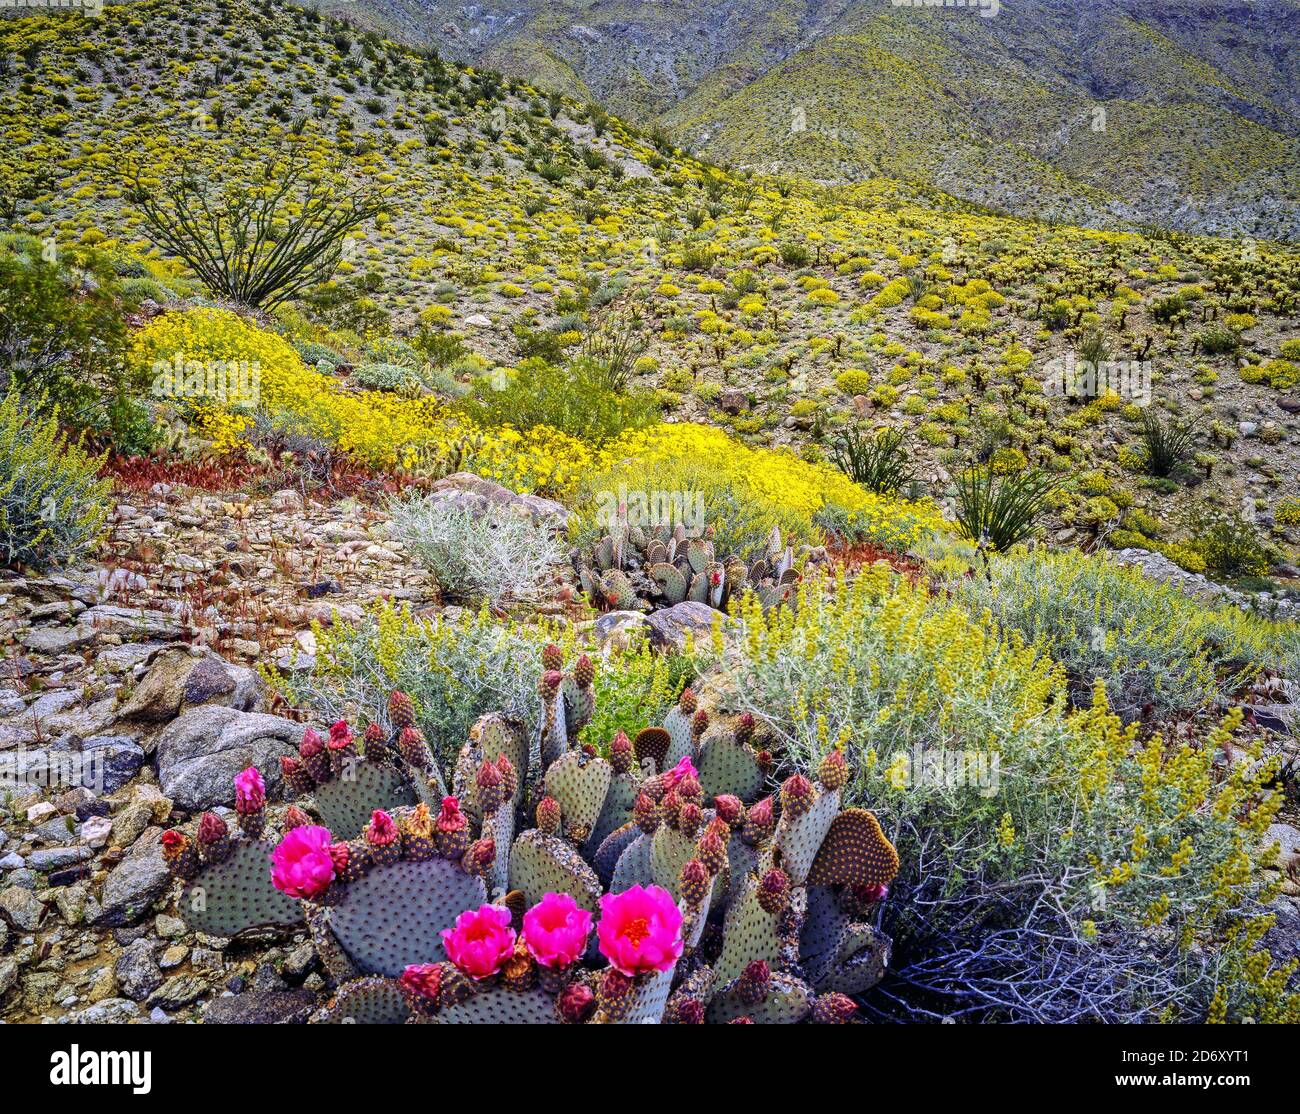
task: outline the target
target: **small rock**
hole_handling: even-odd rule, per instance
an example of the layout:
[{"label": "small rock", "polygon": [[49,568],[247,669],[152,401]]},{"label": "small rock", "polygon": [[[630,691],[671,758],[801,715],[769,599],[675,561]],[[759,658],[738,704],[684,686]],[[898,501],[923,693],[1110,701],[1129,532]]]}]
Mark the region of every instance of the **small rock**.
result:
[{"label": "small rock", "polygon": [[209,991],[205,981],[191,974],[180,974],[171,977],[148,998],[147,1005],[154,1007],[160,1007],[167,1010],[175,1010],[195,1002]]},{"label": "small rock", "polygon": [[748,411],[750,407],[749,399],[743,391],[736,389],[730,389],[722,392],[718,398],[718,406],[724,413],[734,416]]},{"label": "small rock", "polygon": [[114,966],[114,971],[121,994],[136,1001],[144,1001],[164,983],[164,977],[155,958],[155,945],[147,939],[137,939],[124,950]]},{"label": "small rock", "polygon": [[90,847],[83,846],[59,847],[33,851],[27,858],[26,865],[33,870],[44,873],[69,867],[87,861],[91,856]]},{"label": "small rock", "polygon": [[18,966],[16,960],[12,959],[0,960],[0,1000],[17,984],[18,978]]},{"label": "small rock", "polygon": [[121,862],[112,871],[105,882],[100,899],[101,911],[95,922],[100,925],[112,927],[136,921],[145,914],[154,901],[166,891],[171,881],[171,875],[163,859],[160,829],[151,828],[144,833]]},{"label": "small rock", "polygon": [[165,949],[159,960],[159,966],[164,970],[171,970],[184,962],[189,950],[185,945],[175,944]]},{"label": "small rock", "polygon": [[0,891],[0,915],[20,931],[34,931],[39,925],[44,906],[29,889],[19,886],[12,886]]},{"label": "small rock", "polygon": [[188,930],[186,924],[178,918],[165,914],[159,914],[155,920],[155,931],[161,937],[168,939],[175,939],[185,935]]},{"label": "small rock", "polygon": [[212,1024],[281,1024],[304,1023],[316,1005],[316,995],[307,988],[285,991],[252,991],[214,999],[204,1008],[203,1021]]},{"label": "small rock", "polygon": [[245,712],[216,704],[186,710],[163,730],[157,741],[156,752],[161,790],[182,809],[199,810],[231,800],[234,776],[249,766],[256,766],[262,773],[270,796],[277,794],[280,787],[280,756],[295,753],[303,730],[301,725],[278,716]]},{"label": "small rock", "polygon": [[80,827],[80,837],[89,847],[98,849],[106,846],[113,826],[112,822],[109,818],[100,816],[90,816]]},{"label": "small rock", "polygon": [[54,805],[48,802],[43,802],[29,808],[26,813],[26,818],[29,824],[36,825],[56,815],[58,810]]}]

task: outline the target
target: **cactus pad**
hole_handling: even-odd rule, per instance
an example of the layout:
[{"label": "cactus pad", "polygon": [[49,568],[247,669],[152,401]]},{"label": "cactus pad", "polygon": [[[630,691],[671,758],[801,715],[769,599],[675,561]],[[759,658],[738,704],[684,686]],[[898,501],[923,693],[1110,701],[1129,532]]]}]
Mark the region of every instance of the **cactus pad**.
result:
[{"label": "cactus pad", "polygon": [[651,864],[651,837],[643,833],[634,839],[619,858],[610,882],[610,892],[618,893],[636,884],[649,885],[653,883]]},{"label": "cactus pad", "polygon": [[611,884],[616,867],[622,855],[627,849],[641,834],[640,827],[629,822],[608,835],[602,842],[590,860],[602,884],[608,888]]},{"label": "cactus pad", "polygon": [[585,851],[589,854],[597,850],[607,836],[630,821],[638,790],[638,783],[631,774],[615,774],[612,779],[599,817],[587,842]]},{"label": "cactus pad", "polygon": [[178,912],[191,929],[216,937],[232,938],[254,930],[290,930],[303,926],[304,918],[301,903],[280,892],[271,883],[271,856],[275,845],[265,841],[236,841],[230,856],[221,862],[204,868],[185,888],[178,902]]},{"label": "cactus pad", "polygon": [[806,876],[809,885],[851,885],[884,886],[892,881],[899,869],[899,859],[896,849],[884,834],[875,815],[868,810],[853,808],[842,812],[834,818]]},{"label": "cactus pad", "polygon": [[570,894],[579,906],[593,913],[597,912],[602,889],[596,873],[568,843],[536,829],[523,832],[516,840],[510,855],[509,886],[525,893],[525,903],[527,907],[537,904],[547,891]]},{"label": "cactus pad", "polygon": [[758,881],[751,876],[746,882],[742,893],[727,911],[724,923],[724,942],[722,951],[714,967],[715,975],[724,985],[737,979],[748,964],[756,960],[763,960],[776,967],[781,950],[781,940],[777,917],[764,910],[758,902]]},{"label": "cactus pad", "polygon": [[738,1017],[747,1016],[756,1024],[797,1024],[811,1013],[814,997],[812,990],[801,980],[787,973],[775,972],[771,975],[767,992],[763,1000],[756,1004],[747,1004],[740,995],[735,981],[713,997],[706,1014],[707,1022],[715,1024],[725,1024]]},{"label": "cactus pad", "polygon": [[406,778],[395,767],[359,760],[353,767],[353,776],[339,776],[318,786],[314,793],[316,808],[322,823],[338,839],[351,839],[359,836],[369,822],[373,809],[389,811],[417,803],[415,793]]},{"label": "cactus pad", "polygon": [[891,941],[868,924],[855,922],[841,909],[835,892],[826,886],[810,886],[807,890],[807,909],[800,936],[800,963],[814,988],[820,993],[836,991],[851,995],[863,993],[881,980],[887,968],[892,948]]},{"label": "cactus pad", "polygon": [[312,1018],[314,1023],[341,1024],[398,1024],[406,1021],[410,1012],[394,980],[378,976],[370,976],[350,981],[341,986],[328,1004]]},{"label": "cactus pad", "polygon": [[696,857],[695,841],[677,830],[665,825],[660,825],[651,838],[651,853],[650,857],[651,873],[654,884],[668,890],[676,900],[681,900],[681,869],[687,861]]},{"label": "cactus pad", "polygon": [[658,727],[647,727],[639,732],[633,742],[633,748],[638,768],[644,769],[647,759],[654,763],[654,772],[661,773],[666,769],[665,762],[671,741],[668,731]]},{"label": "cactus pad", "polygon": [[440,1010],[433,1016],[419,1019],[418,1024],[473,1024],[512,1025],[559,1024],[559,1018],[556,1012],[554,997],[539,989],[519,991],[503,987],[492,987],[470,996],[464,1001]]},{"label": "cactus pad", "polygon": [[764,786],[764,776],[751,749],[728,733],[720,733],[706,737],[702,742],[698,766],[700,786],[707,798],[731,793],[747,803],[756,800]]},{"label": "cactus pad", "polygon": [[695,757],[695,749],[692,731],[691,716],[675,705],[664,718],[663,729],[670,735],[670,742],[663,760],[665,769],[673,767],[683,757]]},{"label": "cactus pad", "polygon": [[457,864],[440,858],[421,861],[403,861],[372,869],[358,880],[343,887],[336,903],[328,908],[328,925],[359,973],[398,977],[408,965],[440,961],[446,957],[439,932],[452,926],[461,912],[481,906],[488,896],[482,879],[466,874]]},{"label": "cactus pad", "polygon": [[777,858],[777,865],[785,871],[794,885],[803,884],[821,846],[839,811],[840,794],[838,790],[822,791],[807,813],[797,818],[784,814],[773,838],[773,848]]},{"label": "cactus pad", "polygon": [[546,793],[559,803],[566,833],[583,842],[591,834],[600,815],[613,775],[613,770],[608,761],[598,757],[591,757],[581,750],[569,750],[547,768],[544,780]]}]

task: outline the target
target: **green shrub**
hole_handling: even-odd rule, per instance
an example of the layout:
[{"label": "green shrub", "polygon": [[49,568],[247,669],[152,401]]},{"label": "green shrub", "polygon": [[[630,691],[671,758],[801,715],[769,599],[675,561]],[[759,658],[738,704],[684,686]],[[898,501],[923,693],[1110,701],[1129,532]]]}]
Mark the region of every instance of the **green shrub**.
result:
[{"label": "green shrub", "polygon": [[481,380],[474,392],[459,404],[475,422],[485,426],[509,425],[521,431],[544,425],[585,440],[602,441],[618,436],[622,431],[646,427],[656,419],[659,407],[653,395],[643,390],[620,392],[608,390],[604,385],[604,368],[591,361],[579,359],[558,367],[536,359],[523,360],[513,377],[498,389],[498,383]]},{"label": "green shrub", "polygon": [[131,306],[122,297],[117,276],[105,256],[87,249],[59,248],[51,261],[38,241],[20,238],[0,250],[0,393],[17,389],[30,404],[39,399],[59,409],[64,423],[81,430],[103,420],[101,396],[142,390],[145,384],[143,374],[129,381],[122,356],[126,345],[124,314]]},{"label": "green shrub", "polygon": [[971,541],[986,541],[995,551],[1003,552],[1033,535],[1038,517],[1047,506],[1057,487],[1055,480],[1044,472],[1033,470],[998,478],[992,468],[970,468],[957,479],[957,521]]},{"label": "green shrub", "polygon": [[835,464],[857,483],[878,494],[894,495],[914,479],[907,450],[903,447],[903,434],[896,430],[884,429],[869,437],[857,428],[847,428],[832,438],[831,457]]},{"label": "green shrub", "polygon": [[1076,551],[1038,552],[991,560],[987,574],[953,583],[953,593],[975,610],[987,608],[1001,624],[1020,633],[1066,667],[1075,702],[1088,703],[1095,679],[1104,680],[1113,707],[1124,719],[1132,719],[1149,703],[1160,717],[1202,708],[1226,696],[1245,679],[1241,666],[1254,655],[1249,645],[1223,628],[1230,610],[1200,604],[1171,586],[1155,582],[1140,571],[1103,556],[1087,556]]},{"label": "green shrub", "polygon": [[393,500],[388,507],[394,529],[415,560],[433,574],[446,598],[498,604],[531,596],[539,583],[563,555],[552,526],[503,508],[479,514],[450,504],[433,494],[406,500]]},{"label": "green shrub", "polygon": [[961,608],[877,569],[834,587],[817,577],[806,578],[795,607],[746,611],[747,639],[726,657],[722,704],[765,721],[773,749],[803,771],[814,771],[831,745],[843,746],[851,774],[845,802],[872,808],[899,851],[902,867],[880,912],[881,926],[895,941],[886,995],[868,995],[864,1005],[883,1018],[1037,1021],[1272,1020],[1300,1017],[1300,1001],[1284,992],[1289,969],[1275,967],[1258,943],[1269,922],[1258,918],[1269,893],[1250,862],[1281,801],[1267,786],[1279,768],[1252,744],[1255,759],[1215,772],[1242,717],[1239,709],[1215,731],[1171,741],[1141,739],[1108,710],[1103,689],[1089,708],[1072,712],[1064,672],[1032,647]]},{"label": "green shrub", "polygon": [[60,431],[55,413],[40,414],[23,406],[13,390],[0,401],[0,560],[7,565],[28,565],[40,568],[70,563],[92,552],[103,535],[108,510],[109,483],[96,477],[101,460],[92,458]]}]

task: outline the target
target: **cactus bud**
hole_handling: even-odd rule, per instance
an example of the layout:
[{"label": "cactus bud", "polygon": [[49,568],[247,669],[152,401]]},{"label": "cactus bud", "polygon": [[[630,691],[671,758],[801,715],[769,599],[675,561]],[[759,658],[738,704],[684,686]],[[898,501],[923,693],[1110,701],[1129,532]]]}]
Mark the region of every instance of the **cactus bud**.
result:
[{"label": "cactus bud", "polygon": [[409,1008],[415,1013],[427,1016],[433,1014],[438,1009],[443,969],[441,964],[423,964],[407,966],[398,980],[398,987]]},{"label": "cactus bud", "polygon": [[564,1024],[583,1024],[595,1009],[595,995],[589,986],[582,982],[576,980],[564,988],[557,1001],[557,1011]]},{"label": "cactus bud", "polygon": [[496,763],[498,771],[501,776],[505,798],[513,800],[518,790],[518,777],[516,769],[506,754],[502,753],[498,757]]},{"label": "cactus bud", "polygon": [[687,906],[698,906],[708,893],[711,882],[711,874],[699,859],[691,859],[684,864],[680,872],[680,894]]},{"label": "cactus bud", "polygon": [[814,1002],[811,1019],[814,1024],[850,1024],[858,1014],[858,1008],[851,998],[841,993],[834,992],[820,995]]},{"label": "cactus bud", "polygon": [[541,657],[543,670],[549,672],[562,670],[563,655],[559,646],[554,643],[549,643],[543,648]]},{"label": "cactus bud", "polygon": [[815,791],[810,781],[801,774],[795,774],[788,778],[781,787],[781,801],[783,817],[787,817],[792,821],[798,819],[810,811],[815,800]]},{"label": "cactus bud", "polygon": [[746,966],[737,982],[736,988],[738,995],[746,1005],[758,1005],[766,998],[771,979],[770,967],[764,960],[758,959],[753,961]]},{"label": "cactus bud", "polygon": [[824,787],[829,791],[838,790],[846,784],[849,778],[849,769],[841,749],[837,747],[830,750],[823,758],[818,769],[818,777]]},{"label": "cactus bud", "polygon": [[165,864],[172,875],[184,881],[192,880],[198,872],[200,865],[197,853],[190,841],[182,832],[172,829],[164,832],[161,839]]},{"label": "cactus bud", "polygon": [[685,687],[679,697],[679,709],[684,715],[691,716],[696,712],[698,704],[696,694],[692,687]]},{"label": "cactus bud", "polygon": [[299,796],[312,792],[315,786],[315,782],[307,770],[302,760],[288,755],[281,755],[280,760],[283,783],[292,796]]},{"label": "cactus bud", "polygon": [[678,809],[677,818],[677,826],[682,833],[689,838],[693,838],[700,827],[702,820],[702,815],[698,804],[688,801]]},{"label": "cactus bud", "polygon": [[462,858],[462,868],[469,874],[484,877],[492,870],[496,859],[496,851],[495,840],[491,837],[485,837],[472,842]]},{"label": "cactus bud", "polygon": [[634,820],[645,834],[653,834],[660,824],[661,818],[660,808],[647,793],[643,792],[638,794],[634,805],[633,814]]},{"label": "cactus bud", "polygon": [[446,859],[460,860],[469,846],[469,829],[468,820],[460,810],[458,798],[454,796],[447,796],[442,799],[440,814],[435,824],[434,835],[435,846],[438,854]]},{"label": "cactus bud", "polygon": [[573,671],[574,680],[580,688],[588,688],[593,684],[595,669],[594,664],[588,655],[582,654],[575,664]]},{"label": "cactus bud", "polygon": [[734,733],[735,740],[743,745],[748,745],[753,738],[755,721],[751,712],[743,712],[738,718]]},{"label": "cactus bud", "polygon": [[285,813],[283,823],[284,830],[288,831],[297,828],[311,825],[312,821],[309,815],[302,809],[296,805],[290,805]]},{"label": "cactus bud", "polygon": [[611,741],[609,749],[610,761],[616,774],[626,774],[632,770],[634,757],[632,744],[626,733],[620,730],[615,735]]},{"label": "cactus bud", "polygon": [[765,911],[774,916],[781,914],[789,902],[790,884],[788,876],[780,869],[772,869],[767,872],[760,881],[757,897],[759,904]]},{"label": "cactus bud", "polygon": [[545,796],[539,802],[536,809],[536,822],[539,829],[549,835],[554,835],[559,831],[561,820],[561,810],[558,801],[550,796]]},{"label": "cactus bud", "polygon": [[398,737],[398,749],[403,759],[412,767],[419,770],[425,770],[431,765],[432,756],[426,741],[419,729],[408,724],[400,730]]},{"label": "cactus bud", "polygon": [[707,729],[709,722],[709,718],[706,712],[700,710],[695,713],[691,722],[691,728],[692,738],[698,748],[699,742]]},{"label": "cactus bud", "polygon": [[727,861],[726,846],[716,833],[707,830],[696,846],[696,853],[700,860],[711,875],[715,875],[720,872]]},{"label": "cactus bud", "polygon": [[775,827],[773,812],[772,798],[767,796],[748,809],[742,829],[742,837],[748,845],[754,846],[764,842],[771,837]]},{"label": "cactus bud", "polygon": [[738,797],[728,794],[723,794],[714,798],[715,815],[733,829],[740,826],[744,820],[744,805]]},{"label": "cactus bud", "polygon": [[506,794],[500,771],[490,759],[484,759],[476,774],[476,787],[478,804],[484,815],[490,815],[504,802]]},{"label": "cactus bud", "polygon": [[395,690],[390,694],[388,705],[389,718],[394,729],[399,732],[404,728],[412,726],[415,721],[415,712],[412,700],[407,694],[401,691]]}]

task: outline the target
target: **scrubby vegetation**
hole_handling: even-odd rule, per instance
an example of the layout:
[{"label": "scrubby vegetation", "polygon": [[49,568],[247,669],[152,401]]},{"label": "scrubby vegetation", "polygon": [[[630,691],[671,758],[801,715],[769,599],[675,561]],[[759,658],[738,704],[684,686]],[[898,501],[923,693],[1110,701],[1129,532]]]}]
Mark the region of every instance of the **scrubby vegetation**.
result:
[{"label": "scrubby vegetation", "polygon": [[[699,890],[734,853],[733,886],[691,946],[724,971],[722,909],[743,897],[767,915],[820,900],[847,948],[893,958],[842,994],[827,959],[814,995],[776,952],[743,964],[718,988],[819,1020],[1277,1021],[1297,1018],[1296,969],[1262,945],[1293,878],[1278,866],[1268,827],[1294,819],[1296,757],[1276,731],[1300,681],[1297,448],[1300,258],[1293,245],[1009,218],[880,172],[839,185],[716,165],[602,108],[293,6],[141,0],[92,25],[60,12],[0,22],[0,306],[0,551],[12,574],[99,558],[116,586],[124,563],[175,584],[175,557],[146,539],[98,548],[114,500],[149,496],[164,518],[193,486],[235,526],[176,614],[214,616],[247,635],[252,607],[296,649],[261,665],[279,710],[315,723],[282,778],[304,796],[338,778],[359,740],[372,783],[401,789],[345,849],[290,812],[273,895],[300,901],[316,871],[349,886],[371,868],[434,861],[477,880],[525,833],[603,897],[634,839],[640,856],[619,877],[692,890],[691,917],[710,917]],[[362,568],[368,556],[409,562],[422,591],[382,582],[356,607],[310,557],[269,568],[313,604],[310,631],[251,590],[228,608],[229,579],[276,539],[239,527],[255,502],[290,516],[312,504],[358,508],[366,533],[331,528],[321,542]],[[817,853],[841,804],[872,851],[850,876],[768,878]],[[419,1011],[460,1007],[455,961],[434,957],[388,997]],[[179,832],[164,846],[179,877],[216,864],[225,824],[209,812],[193,841]],[[534,760],[505,813],[501,772],[479,752],[507,736]],[[260,838],[267,786],[244,771],[237,811],[250,842]],[[677,981],[659,1014],[688,1021],[712,994]],[[521,957],[514,991],[532,993],[539,973]],[[785,866],[757,869],[776,838]],[[620,983],[598,985],[608,1013]]]}]

